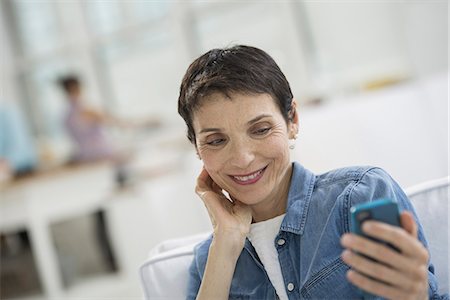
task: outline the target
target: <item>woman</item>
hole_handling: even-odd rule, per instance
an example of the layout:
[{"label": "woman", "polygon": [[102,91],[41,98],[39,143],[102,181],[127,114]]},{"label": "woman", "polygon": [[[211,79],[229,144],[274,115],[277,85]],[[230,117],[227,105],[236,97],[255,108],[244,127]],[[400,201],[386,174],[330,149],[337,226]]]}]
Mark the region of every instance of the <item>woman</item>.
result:
[{"label": "woman", "polygon": [[[296,162],[291,163],[289,150],[297,136],[299,123],[296,104],[286,78],[272,58],[262,50],[246,46],[236,46],[228,49],[214,49],[197,58],[190,66],[182,81],[178,106],[179,112],[186,122],[189,140],[194,144],[204,167],[198,178],[196,191],[206,206],[213,226],[213,235],[196,247],[195,257],[190,268],[189,299],[289,299],[310,298],[347,299],[360,297],[360,289],[381,297],[421,299],[437,296],[437,286],[422,230],[410,202],[399,186],[382,169],[370,167],[355,167],[336,170],[316,176]],[[351,206],[380,198],[389,198],[397,202],[403,210],[401,217],[402,229],[374,222],[365,222],[364,230],[367,234],[389,242],[399,249],[400,254],[388,247],[349,233],[349,210]]]},{"label": "woman", "polygon": [[105,126],[111,118],[105,114],[85,107],[82,100],[82,84],[76,75],[68,75],[59,79],[59,83],[66,95],[69,104],[67,113],[65,117],[65,126],[76,147],[75,152],[73,156],[72,161],[77,163],[82,162],[91,162],[101,160],[115,160],[121,155],[105,133]]}]

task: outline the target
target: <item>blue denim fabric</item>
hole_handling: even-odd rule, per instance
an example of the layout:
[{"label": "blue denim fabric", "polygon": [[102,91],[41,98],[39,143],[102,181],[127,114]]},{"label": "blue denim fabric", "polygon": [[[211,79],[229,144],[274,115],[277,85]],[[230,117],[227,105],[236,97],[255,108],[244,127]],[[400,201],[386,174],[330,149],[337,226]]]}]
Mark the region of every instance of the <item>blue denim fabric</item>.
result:
[{"label": "blue denim fabric", "polygon": [[[287,292],[289,299],[350,299],[361,298],[360,291],[346,280],[346,273],[349,268],[340,258],[343,249],[340,243],[340,236],[350,230],[350,209],[353,205],[381,198],[389,198],[397,202],[401,210],[413,211],[417,222],[417,217],[409,200],[397,183],[382,169],[371,167],[355,167],[339,169],[317,176],[294,161],[286,215],[274,243],[279,255],[279,260]],[[277,295],[253,247],[247,238],[243,251],[238,259],[230,290],[230,299],[276,299]],[[212,238],[212,237],[196,246],[194,259],[191,265],[187,299],[195,299],[205,269],[209,248]],[[437,293],[437,281],[434,274],[434,267],[429,263],[429,299],[442,299]],[[421,225],[419,223],[419,240],[427,246]],[[284,239],[285,243],[280,245],[276,242],[280,239]],[[294,287],[291,291],[287,287]]]}]

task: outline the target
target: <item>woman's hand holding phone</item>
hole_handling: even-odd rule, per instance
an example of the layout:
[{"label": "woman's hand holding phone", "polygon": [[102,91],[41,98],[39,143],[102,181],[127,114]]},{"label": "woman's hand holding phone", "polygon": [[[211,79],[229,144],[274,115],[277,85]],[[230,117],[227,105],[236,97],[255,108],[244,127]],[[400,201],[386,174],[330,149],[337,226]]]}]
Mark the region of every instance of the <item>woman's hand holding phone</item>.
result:
[{"label": "woman's hand holding phone", "polygon": [[[375,221],[365,221],[362,227],[363,232],[370,237],[387,242],[399,250],[398,252],[388,246],[354,234],[344,234],[341,240],[342,245],[347,248],[342,255],[343,261],[353,268],[347,273],[349,281],[360,288],[370,293],[390,299],[428,299],[428,262],[429,256],[427,250],[419,241],[417,237],[417,226],[411,213],[403,211],[400,215],[400,221],[402,228]],[[372,258],[376,261],[366,258],[362,255]]]},{"label": "woman's hand holding phone", "polygon": [[204,167],[197,180],[196,192],[200,197],[205,205],[212,223],[214,234],[214,240],[220,239],[223,245],[231,246],[235,253],[240,253],[244,245],[246,236],[249,232],[252,219],[251,208],[234,198],[232,203],[222,192],[222,188],[215,183]]}]

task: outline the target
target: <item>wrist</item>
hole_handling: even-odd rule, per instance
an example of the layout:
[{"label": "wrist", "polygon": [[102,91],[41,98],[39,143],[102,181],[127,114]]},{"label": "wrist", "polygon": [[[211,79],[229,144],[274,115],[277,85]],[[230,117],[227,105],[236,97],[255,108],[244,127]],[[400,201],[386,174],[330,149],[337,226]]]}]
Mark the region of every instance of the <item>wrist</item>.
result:
[{"label": "wrist", "polygon": [[234,233],[224,232],[214,232],[213,241],[212,239],[211,248],[218,252],[219,252],[232,257],[239,257],[240,253],[241,253],[245,243],[246,237],[245,235],[238,234]]}]

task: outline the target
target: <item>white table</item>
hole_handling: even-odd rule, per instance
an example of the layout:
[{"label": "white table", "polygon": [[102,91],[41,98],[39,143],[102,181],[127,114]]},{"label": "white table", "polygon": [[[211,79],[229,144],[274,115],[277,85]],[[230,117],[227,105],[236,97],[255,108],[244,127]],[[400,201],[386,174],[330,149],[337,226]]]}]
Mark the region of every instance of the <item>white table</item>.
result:
[{"label": "white table", "polygon": [[97,164],[64,168],[33,176],[2,187],[0,201],[0,232],[5,234],[22,230],[29,232],[31,246],[36,260],[38,272],[42,283],[45,295],[49,298],[54,299],[61,298],[64,292],[56,251],[53,245],[50,229],[50,224],[77,216],[90,214],[97,211],[103,207],[113,188],[113,174],[111,166],[105,162]]}]

